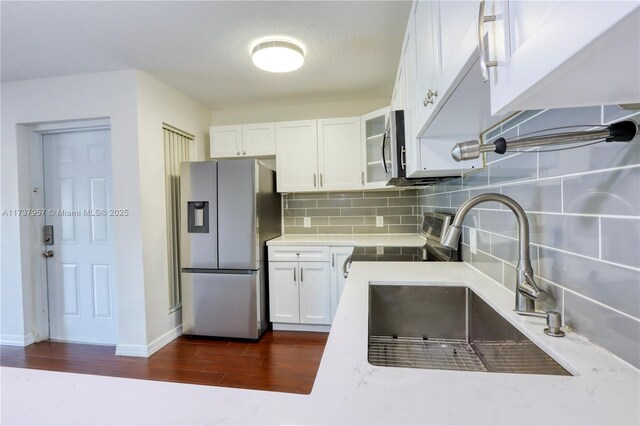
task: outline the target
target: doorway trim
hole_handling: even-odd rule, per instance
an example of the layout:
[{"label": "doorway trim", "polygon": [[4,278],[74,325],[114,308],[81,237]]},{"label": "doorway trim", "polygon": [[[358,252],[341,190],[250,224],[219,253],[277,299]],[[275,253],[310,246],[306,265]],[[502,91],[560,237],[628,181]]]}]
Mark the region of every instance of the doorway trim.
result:
[{"label": "doorway trim", "polygon": [[[44,193],[44,171],[43,136],[49,134],[111,129],[110,117],[96,117],[98,118],[24,124],[19,124],[17,130],[18,144],[28,149],[28,166],[30,170],[30,179],[31,197],[30,208],[36,210],[45,208]],[[33,339],[26,339],[25,345],[49,339],[49,311],[48,286],[46,264],[42,255],[45,247],[42,241],[42,231],[45,221],[45,215],[36,215],[32,217],[29,233],[30,249],[30,262],[32,277],[28,280],[33,300],[33,312],[32,316],[34,333]],[[117,269],[117,257],[114,261]],[[113,174],[113,163],[111,167]]]}]

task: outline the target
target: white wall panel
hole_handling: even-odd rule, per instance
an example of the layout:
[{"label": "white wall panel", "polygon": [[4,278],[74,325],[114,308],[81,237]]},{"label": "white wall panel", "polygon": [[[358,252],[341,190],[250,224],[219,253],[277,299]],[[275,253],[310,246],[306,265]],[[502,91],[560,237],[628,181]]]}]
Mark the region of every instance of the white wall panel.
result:
[{"label": "white wall panel", "polygon": [[80,294],[78,278],[78,264],[64,263],[62,264],[63,298],[64,316],[69,316],[76,317],[80,315]]},{"label": "white wall panel", "polygon": [[111,269],[109,264],[94,264],[92,267],[92,284],[94,308],[93,310],[94,318],[111,319],[112,315],[111,276]]},{"label": "white wall panel", "polygon": [[[60,192],[60,209],[66,212],[73,212],[76,210],[77,190],[76,182],[75,178],[59,178]],[[61,216],[61,242],[66,243],[77,243],[77,217],[73,216],[63,215],[58,214],[57,216]]]},{"label": "white wall panel", "polygon": [[105,211],[108,207],[108,181],[106,177],[90,178],[90,203],[93,214],[91,217],[91,234],[90,238],[92,243],[109,243],[109,220],[108,211],[103,215],[97,215],[97,211]]}]

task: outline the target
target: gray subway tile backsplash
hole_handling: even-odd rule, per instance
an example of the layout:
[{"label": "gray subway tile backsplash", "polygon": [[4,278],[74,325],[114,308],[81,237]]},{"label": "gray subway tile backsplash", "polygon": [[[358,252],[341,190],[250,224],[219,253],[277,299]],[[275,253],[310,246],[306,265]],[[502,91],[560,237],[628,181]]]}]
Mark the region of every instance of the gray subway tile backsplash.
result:
[{"label": "gray subway tile backsplash", "polygon": [[613,262],[637,268],[640,268],[640,219],[624,219],[603,217],[601,219],[602,239],[601,243],[602,251],[602,259]]},{"label": "gray subway tile backsplash", "polygon": [[516,200],[526,211],[549,212],[562,212],[562,192],[560,179],[553,179],[551,180],[537,181],[505,186],[502,189],[502,193]]},{"label": "gray subway tile backsplash", "polygon": [[565,213],[584,213],[602,215],[640,216],[640,167],[634,167],[567,177],[563,178],[563,200]]},{"label": "gray subway tile backsplash", "polygon": [[602,109],[599,107],[572,108],[548,110],[536,116],[532,119],[526,121],[519,125],[519,131],[520,137],[537,132],[535,135],[545,134],[542,131],[570,126],[587,126],[585,127],[580,127],[554,130],[553,132],[564,131],[575,131],[584,130],[592,126],[596,126],[601,124],[601,113]]},{"label": "gray subway tile backsplash", "polygon": [[[540,287],[549,293],[549,298],[537,302],[538,309],[563,311],[567,325],[639,368],[640,358],[637,350],[640,342],[640,136],[631,143],[603,143],[564,151],[528,153],[508,152],[504,155],[487,154],[487,168],[462,176],[463,185],[432,189],[418,191],[418,203],[424,211],[453,211],[470,197],[487,192],[498,192],[512,197],[524,207],[529,218],[532,247],[531,254],[534,271]],[[488,202],[471,210],[464,222],[462,251],[463,259],[514,291],[517,257],[517,223],[513,214],[504,207]],[[613,106],[523,112],[484,134],[487,141],[499,137],[512,138],[551,127],[604,124],[625,117],[640,119],[640,111],[625,111]],[[469,226],[484,230],[477,236],[490,234],[490,249],[478,238],[480,252],[474,255],[469,252]],[[450,199],[449,207],[442,201],[448,192]],[[549,146],[538,149],[546,151],[559,147]]]},{"label": "gray subway tile backsplash", "polygon": [[580,216],[553,214],[529,214],[530,230],[531,241],[536,244],[564,250],[575,253],[597,258],[599,251],[599,218],[591,216]]},{"label": "gray subway tile backsplash", "polygon": [[594,145],[581,148],[578,156],[573,150],[567,150],[551,152],[541,152],[539,155],[539,169],[540,177],[551,177],[577,173],[607,169],[630,165],[640,164],[640,150],[637,149],[637,144],[640,143],[640,136],[637,136],[632,142],[626,143],[601,143]]},{"label": "gray subway tile backsplash", "polygon": [[529,151],[524,153],[520,153],[501,161],[492,162],[489,166],[489,184],[492,185],[516,181],[536,179],[537,175],[537,168],[538,156],[537,152]]},{"label": "gray subway tile backsplash", "polygon": [[[404,190],[343,192],[337,193],[304,193],[283,195],[284,219],[283,223],[285,234],[301,233],[306,234],[355,234],[368,233],[377,234],[400,233],[417,233],[419,220],[417,189]],[[383,216],[384,226],[376,227],[376,216]],[[304,217],[309,217],[311,222],[311,228],[304,228]]]},{"label": "gray subway tile backsplash", "polygon": [[587,336],[593,341],[603,346],[621,358],[635,366],[640,367],[640,330],[640,321],[619,314],[605,307],[570,292],[565,292],[564,308],[565,312],[565,323],[578,332]]},{"label": "gray subway tile backsplash", "polygon": [[640,318],[640,271],[614,265],[593,259],[541,247],[539,250],[538,275],[552,282],[557,283],[565,287],[636,318]]}]

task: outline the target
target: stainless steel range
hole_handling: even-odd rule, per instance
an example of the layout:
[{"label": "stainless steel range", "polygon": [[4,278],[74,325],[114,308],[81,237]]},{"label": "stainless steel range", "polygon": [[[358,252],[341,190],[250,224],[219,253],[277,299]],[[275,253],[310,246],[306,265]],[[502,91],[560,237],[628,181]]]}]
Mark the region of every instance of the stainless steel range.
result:
[{"label": "stainless steel range", "polygon": [[425,237],[426,241],[425,245],[420,247],[376,246],[357,246],[350,257],[348,258],[343,266],[343,272],[347,275],[350,266],[352,262],[366,261],[395,261],[404,262],[443,261],[447,262],[460,261],[459,250],[453,250],[440,244],[441,237],[446,231],[452,219],[452,215],[437,213],[424,213],[420,234]]}]

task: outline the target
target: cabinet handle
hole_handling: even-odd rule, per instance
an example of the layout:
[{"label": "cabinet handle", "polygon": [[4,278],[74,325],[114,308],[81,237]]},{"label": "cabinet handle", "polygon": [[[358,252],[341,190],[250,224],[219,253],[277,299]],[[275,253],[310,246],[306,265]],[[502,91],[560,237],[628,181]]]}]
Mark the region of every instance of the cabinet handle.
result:
[{"label": "cabinet handle", "polygon": [[438,96],[438,91],[433,91],[430,89],[429,89],[426,96],[423,99],[423,104],[425,107],[429,105],[434,103],[434,98]]},{"label": "cabinet handle", "polygon": [[240,151],[237,151],[237,155],[239,156],[240,155]]},{"label": "cabinet handle", "polygon": [[316,180],[316,175],[314,172],[313,177],[313,185],[315,189],[317,187]]},{"label": "cabinet handle", "polygon": [[320,187],[323,187],[323,175],[324,174],[320,173]]},{"label": "cabinet handle", "polygon": [[401,166],[402,170],[405,170],[406,166],[406,151],[404,145],[401,150]]},{"label": "cabinet handle", "polygon": [[335,266],[335,253],[332,253],[332,268],[336,267]]},{"label": "cabinet handle", "polygon": [[304,268],[301,267],[300,270],[300,282],[302,285],[303,281],[303,274]]},{"label": "cabinet handle", "polygon": [[294,282],[297,282],[296,271],[297,268],[293,268],[293,278]]},{"label": "cabinet handle", "polygon": [[362,186],[366,185],[365,184],[365,173],[363,172],[361,172],[361,178]]},{"label": "cabinet handle", "polygon": [[480,63],[481,73],[484,82],[487,82],[489,78],[488,69],[490,67],[495,67],[498,65],[497,61],[487,61],[484,42],[484,22],[492,22],[496,20],[496,15],[491,15],[485,16],[485,0],[481,0],[479,6],[478,27],[478,50]]},{"label": "cabinet handle", "polygon": [[243,155],[246,155],[246,151],[243,151]]}]

